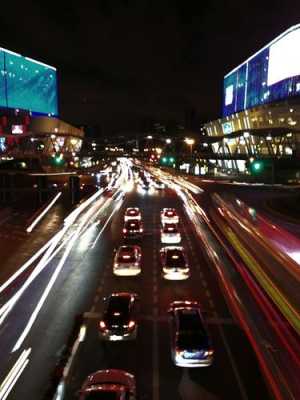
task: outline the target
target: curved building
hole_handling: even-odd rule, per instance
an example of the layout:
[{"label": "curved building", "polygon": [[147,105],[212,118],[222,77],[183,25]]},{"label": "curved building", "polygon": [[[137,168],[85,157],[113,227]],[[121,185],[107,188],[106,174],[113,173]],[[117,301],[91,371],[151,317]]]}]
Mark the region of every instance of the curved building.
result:
[{"label": "curved building", "polygon": [[290,28],[230,72],[224,78],[223,117],[205,124],[206,133],[215,139],[212,148],[215,153],[227,155],[232,155],[233,159],[238,159],[239,155],[243,155],[239,163],[219,160],[219,166],[244,170],[246,162],[241,160],[246,157],[253,158],[299,158],[300,152],[300,24]]}]

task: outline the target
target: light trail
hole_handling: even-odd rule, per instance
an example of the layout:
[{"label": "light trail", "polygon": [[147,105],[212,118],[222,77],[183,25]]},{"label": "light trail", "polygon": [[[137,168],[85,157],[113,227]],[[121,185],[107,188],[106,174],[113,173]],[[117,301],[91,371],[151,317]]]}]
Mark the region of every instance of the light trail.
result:
[{"label": "light trail", "polygon": [[23,351],[20,356],[17,360],[13,367],[7,375],[0,387],[0,400],[5,400],[8,396],[13,388],[15,384],[26,367],[29,362],[29,358],[28,358],[31,352],[31,348],[28,349]]},{"label": "light trail", "polygon": [[34,228],[38,223],[46,214],[52,207],[57,201],[62,194],[62,192],[59,192],[48,205],[39,215],[31,224],[26,230],[28,233],[32,232],[32,231]]}]

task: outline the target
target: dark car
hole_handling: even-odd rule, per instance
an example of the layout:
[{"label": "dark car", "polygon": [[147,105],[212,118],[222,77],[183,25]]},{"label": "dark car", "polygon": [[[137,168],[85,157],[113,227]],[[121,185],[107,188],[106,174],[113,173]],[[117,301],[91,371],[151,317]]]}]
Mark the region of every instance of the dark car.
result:
[{"label": "dark car", "polygon": [[138,297],[136,293],[122,292],[117,293],[112,293],[105,301],[105,309],[102,318],[99,323],[99,333],[101,338],[114,341],[118,340],[135,339],[137,332],[137,307]]},{"label": "dark car", "polygon": [[207,329],[206,325],[202,316],[199,303],[194,301],[174,301],[170,306],[169,312],[171,319],[171,356],[176,366],[185,367],[198,367],[209,366],[212,364],[214,351],[212,345]]},{"label": "dark car", "polygon": [[190,274],[187,258],[184,250],[182,246],[169,246],[163,247],[160,251],[160,256],[162,267],[163,277],[168,280],[184,280],[189,278]]},{"label": "dark car", "polygon": [[136,385],[134,376],[126,371],[114,369],[107,369],[98,371],[88,376],[85,381],[79,393],[80,397],[80,400],[94,400],[98,399],[117,400],[136,400]]},{"label": "dark car", "polygon": [[143,232],[143,226],[141,221],[136,219],[133,219],[126,221],[124,224],[123,232],[124,238],[134,238],[141,237],[141,236]]}]

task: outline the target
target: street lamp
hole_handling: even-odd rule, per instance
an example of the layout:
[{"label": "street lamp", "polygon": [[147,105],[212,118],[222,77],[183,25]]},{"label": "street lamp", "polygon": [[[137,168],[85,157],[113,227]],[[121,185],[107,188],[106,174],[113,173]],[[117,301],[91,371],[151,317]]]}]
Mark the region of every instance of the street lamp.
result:
[{"label": "street lamp", "polygon": [[172,140],[169,138],[166,139],[166,144],[171,144]]},{"label": "street lamp", "polygon": [[192,159],[192,149],[195,142],[196,141],[192,138],[185,138],[184,141],[186,144],[190,146],[191,157]]}]

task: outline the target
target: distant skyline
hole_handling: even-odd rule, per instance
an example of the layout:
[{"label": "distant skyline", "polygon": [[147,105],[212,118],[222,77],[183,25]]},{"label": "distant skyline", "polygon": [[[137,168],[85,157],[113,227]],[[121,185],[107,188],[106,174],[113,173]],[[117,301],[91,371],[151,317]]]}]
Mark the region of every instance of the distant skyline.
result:
[{"label": "distant skyline", "polygon": [[74,124],[99,125],[105,133],[123,129],[138,129],[147,118],[184,122],[187,110],[195,110],[202,122],[221,117],[223,82],[223,76],[289,27],[300,22],[300,1],[261,1],[251,0],[222,2],[217,0],[212,0],[208,3],[192,0],[185,2],[178,0],[123,0],[76,2],[66,5],[62,1],[58,8],[51,3],[44,4],[38,1],[17,2],[13,0],[1,5],[0,20],[1,46],[57,67],[59,75],[60,118]]}]

